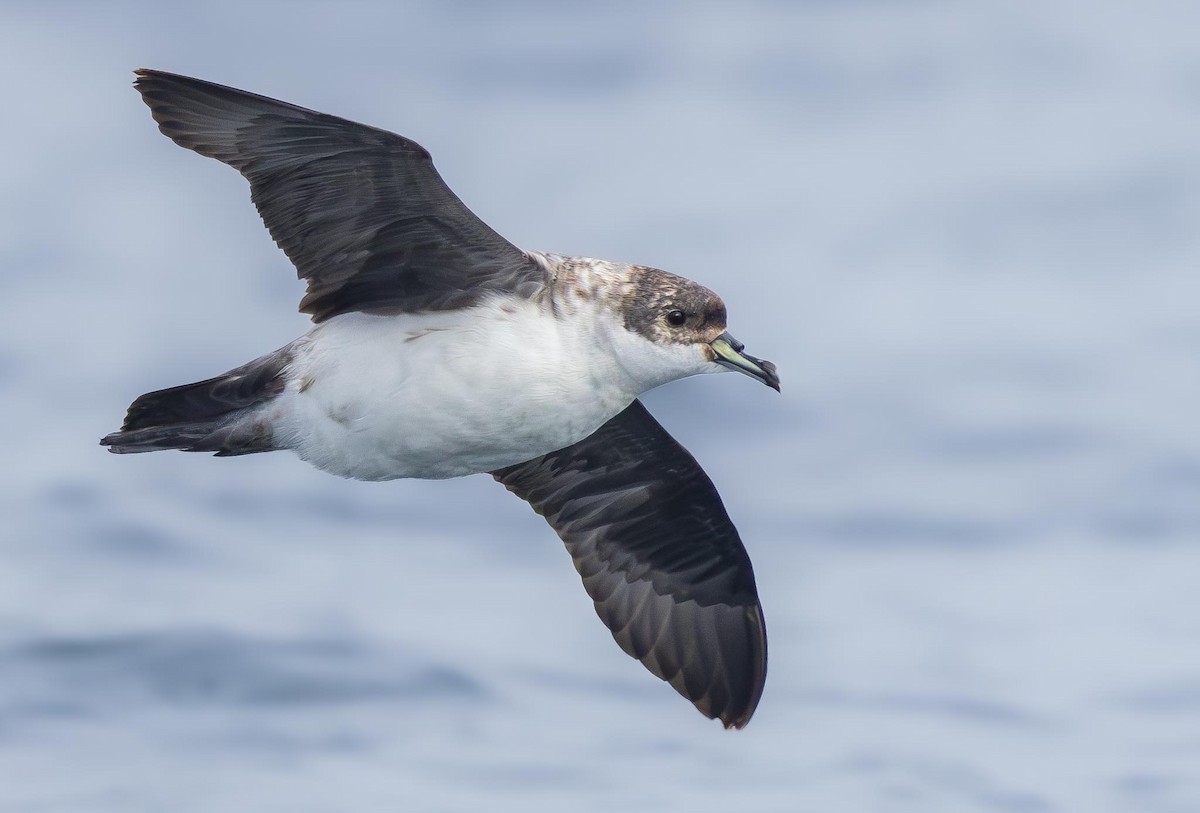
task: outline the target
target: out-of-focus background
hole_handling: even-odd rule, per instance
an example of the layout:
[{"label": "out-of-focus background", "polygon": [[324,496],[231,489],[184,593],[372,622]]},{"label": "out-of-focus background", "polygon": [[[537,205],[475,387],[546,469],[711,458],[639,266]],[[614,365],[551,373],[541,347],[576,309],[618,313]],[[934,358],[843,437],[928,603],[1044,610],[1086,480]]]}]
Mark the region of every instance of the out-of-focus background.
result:
[{"label": "out-of-focus background", "polygon": [[[1193,3],[843,2],[709,4],[399,3],[6,3],[0,9],[0,333],[0,811],[752,810],[757,811],[1182,811],[1200,809],[1200,8]],[[304,333],[295,273],[261,226],[238,174],[163,139],[129,83],[140,65],[200,76],[401,132],[430,148],[445,179],[482,217],[519,246],[654,264],[709,284],[727,299],[734,333],[783,372],[783,397],[736,375],[675,382],[646,401],[714,477],[754,559],[771,635],[771,671],[761,707],[745,732],[725,733],[618,651],[596,617],[558,540],[538,517],[485,476],[446,482],[351,483],[319,473],[285,453],[227,460],[171,453],[115,458],[96,445],[138,393],[215,375]]]}]

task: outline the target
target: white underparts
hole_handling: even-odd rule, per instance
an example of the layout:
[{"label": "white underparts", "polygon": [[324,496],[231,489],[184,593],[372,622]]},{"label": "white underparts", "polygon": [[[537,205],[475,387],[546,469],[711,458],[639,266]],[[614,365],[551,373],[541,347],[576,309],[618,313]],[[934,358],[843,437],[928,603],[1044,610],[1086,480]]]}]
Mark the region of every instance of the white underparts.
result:
[{"label": "white underparts", "polygon": [[555,318],[547,302],[497,297],[477,307],[455,311],[387,316],[348,313],[325,322],[295,344],[296,357],[287,373],[288,387],[266,409],[276,442],[323,470],[355,479],[444,478],[494,470],[582,441],[652,385],[704,371],[697,352],[688,356],[682,347],[663,349],[625,330],[611,313],[590,302],[575,303],[570,317]]}]

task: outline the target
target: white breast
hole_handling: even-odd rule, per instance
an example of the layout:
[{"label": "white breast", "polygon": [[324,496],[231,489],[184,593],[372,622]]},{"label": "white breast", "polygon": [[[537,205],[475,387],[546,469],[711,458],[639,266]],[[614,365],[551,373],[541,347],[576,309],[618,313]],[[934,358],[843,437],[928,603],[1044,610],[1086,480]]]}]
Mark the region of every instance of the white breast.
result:
[{"label": "white breast", "polygon": [[497,299],[468,310],[415,315],[377,316],[355,313],[338,316],[321,325],[296,344],[297,357],[289,371],[286,391],[271,403],[269,415],[277,441],[322,470],[357,479],[443,478],[487,471],[524,461],[580,441],[629,404],[641,391],[613,356],[612,332],[620,329],[605,313],[575,314],[569,319],[554,319],[537,302]]}]

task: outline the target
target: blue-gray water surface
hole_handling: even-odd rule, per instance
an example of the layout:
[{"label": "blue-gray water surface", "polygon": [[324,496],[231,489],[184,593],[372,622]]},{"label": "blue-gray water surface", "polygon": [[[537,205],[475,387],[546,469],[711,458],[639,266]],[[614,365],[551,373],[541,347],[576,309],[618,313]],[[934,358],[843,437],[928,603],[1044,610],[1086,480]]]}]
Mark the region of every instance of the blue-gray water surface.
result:
[{"label": "blue-gray water surface", "polygon": [[[0,514],[0,811],[169,811],[615,810],[1167,812],[1200,810],[1200,47],[1200,7],[1188,3],[852,2],[705,4],[398,3],[178,4],[8,2],[0,6],[0,302]],[[551,529],[488,478],[372,484],[338,481],[283,453],[228,460],[175,453],[116,458],[96,445],[138,393],[215,375],[304,333],[295,272],[268,238],[236,173],[161,138],[129,82],[141,65],[200,76],[405,133],[429,148],[448,183],[484,219],[520,246],[653,264],[707,283],[727,300],[731,331],[783,373],[782,397],[735,375],[684,380],[651,394],[646,402],[715,479],[755,562],[771,638],[769,683],[754,721],[742,732],[723,732],[613,646]]]}]

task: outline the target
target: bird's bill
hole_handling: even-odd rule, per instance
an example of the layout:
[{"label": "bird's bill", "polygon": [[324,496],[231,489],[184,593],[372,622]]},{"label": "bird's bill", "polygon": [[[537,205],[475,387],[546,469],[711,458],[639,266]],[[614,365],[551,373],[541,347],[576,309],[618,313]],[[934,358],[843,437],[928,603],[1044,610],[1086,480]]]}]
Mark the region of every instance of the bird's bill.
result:
[{"label": "bird's bill", "polygon": [[775,390],[780,392],[780,380],[774,364],[768,361],[756,358],[742,352],[744,345],[726,332],[709,343],[716,356],[713,362],[753,377]]}]

